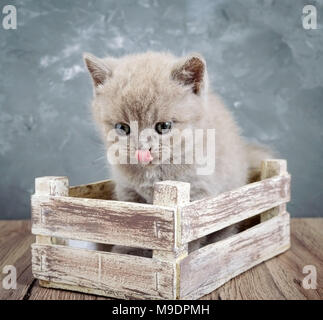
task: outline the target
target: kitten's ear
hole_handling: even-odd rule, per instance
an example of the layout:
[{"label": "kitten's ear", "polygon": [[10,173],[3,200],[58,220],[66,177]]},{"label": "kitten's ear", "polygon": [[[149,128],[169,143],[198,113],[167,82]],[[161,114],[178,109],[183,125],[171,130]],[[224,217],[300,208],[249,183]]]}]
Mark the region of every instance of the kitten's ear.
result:
[{"label": "kitten's ear", "polygon": [[112,70],[107,61],[96,57],[93,55],[89,53],[84,53],[83,55],[84,61],[91,76],[94,84],[94,87],[97,88],[98,86],[103,84],[107,78],[112,76]]},{"label": "kitten's ear", "polygon": [[199,53],[194,53],[180,60],[174,67],[171,74],[172,78],[177,81],[183,85],[187,86],[191,86],[192,90],[194,94],[201,95],[203,91],[207,90],[207,77],[206,64],[204,59]]}]

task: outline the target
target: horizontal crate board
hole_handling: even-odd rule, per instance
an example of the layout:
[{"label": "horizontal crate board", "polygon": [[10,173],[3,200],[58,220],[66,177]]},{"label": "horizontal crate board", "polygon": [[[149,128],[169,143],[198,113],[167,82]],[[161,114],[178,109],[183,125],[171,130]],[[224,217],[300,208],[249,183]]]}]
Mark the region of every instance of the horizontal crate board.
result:
[{"label": "horizontal crate board", "polygon": [[77,288],[91,288],[102,294],[114,297],[128,299],[126,298],[157,299],[170,299],[174,298],[174,286],[173,282],[174,268],[173,264],[148,258],[125,255],[66,247],[57,245],[52,245],[32,244],[32,257],[33,273],[36,278],[54,283],[56,287],[64,288],[64,285]]},{"label": "horizontal crate board", "polygon": [[216,289],[234,277],[256,265],[286,250],[290,247],[290,241],[289,234],[290,230],[289,223],[289,213],[284,213],[240,233],[218,242],[211,244],[192,253],[185,258],[180,263],[180,295],[182,299],[195,299]]},{"label": "horizontal crate board", "polygon": [[171,250],[174,246],[174,221],[175,209],[158,206],[126,202],[113,201],[90,199],[82,199],[70,197],[54,196],[32,195],[32,231],[34,234],[103,243],[122,245],[143,248],[166,250]]},{"label": "horizontal crate board", "polygon": [[202,237],[206,235],[253,216],[290,200],[290,174],[285,174],[246,185],[237,189],[223,193],[216,197],[212,198],[195,201],[181,208],[181,225],[182,243],[186,243]]},{"label": "horizontal crate board", "polygon": [[115,200],[115,196],[114,191],[115,185],[114,181],[109,179],[110,180],[105,180],[87,184],[76,186],[69,187],[69,196],[72,197],[85,198],[100,199],[111,200]]}]

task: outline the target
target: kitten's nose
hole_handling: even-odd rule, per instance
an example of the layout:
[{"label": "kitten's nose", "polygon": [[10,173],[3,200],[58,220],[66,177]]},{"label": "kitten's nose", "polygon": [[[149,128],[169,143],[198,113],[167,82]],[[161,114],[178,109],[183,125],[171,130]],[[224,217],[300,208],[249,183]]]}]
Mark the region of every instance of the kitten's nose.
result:
[{"label": "kitten's nose", "polygon": [[147,150],[136,150],[135,155],[139,162],[149,162],[153,160],[153,158],[150,152],[151,149]]}]

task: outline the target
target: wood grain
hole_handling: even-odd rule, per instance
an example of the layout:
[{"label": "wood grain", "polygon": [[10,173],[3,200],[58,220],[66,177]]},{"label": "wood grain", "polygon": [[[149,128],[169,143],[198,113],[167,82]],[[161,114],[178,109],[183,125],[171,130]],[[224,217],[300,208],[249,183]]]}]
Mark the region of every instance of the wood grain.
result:
[{"label": "wood grain", "polygon": [[170,251],[153,250],[153,259],[160,261],[167,261],[173,264],[173,283],[174,289],[173,296],[178,300],[180,296],[180,262],[188,253],[188,245],[181,242],[181,219],[179,206],[189,203],[190,199],[190,185],[189,183],[173,181],[164,181],[155,183],[154,188],[154,199],[153,201],[154,205],[161,205],[169,207],[173,207],[176,211],[176,215],[174,217],[174,225],[175,243],[174,248]]},{"label": "wood grain", "polygon": [[182,299],[195,299],[214,290],[232,278],[258,264],[288,249],[290,245],[289,228],[289,214],[285,213],[253,227],[247,230],[223,240],[206,246],[190,254],[180,262],[181,275],[180,284],[180,295]]},{"label": "wood grain", "polygon": [[[260,264],[232,279],[211,293],[202,297],[201,299],[218,300],[216,299],[226,300],[231,299],[240,300],[271,299],[269,300],[292,299],[323,299],[323,218],[292,218],[291,223],[291,249],[265,262]],[[53,299],[61,300],[70,299],[108,299],[103,297],[63,290],[52,289],[40,287],[33,277],[31,271],[31,256],[30,243],[34,242],[34,237],[30,232],[30,221],[0,221],[0,272],[5,264],[15,265],[17,269],[18,285],[16,290],[7,290],[3,289],[0,282],[0,300],[7,299],[32,299],[36,300]],[[317,289],[303,289],[302,282],[305,276],[302,272],[304,266],[310,264],[317,267]],[[6,275],[0,273],[0,280]]]},{"label": "wood grain", "polygon": [[35,180],[35,193],[39,195],[65,196],[68,196],[69,190],[69,181],[67,177],[65,176],[44,176],[42,177],[37,177]]},{"label": "wood grain", "polygon": [[174,247],[174,216],[177,211],[173,208],[169,208],[145,204],[115,201],[91,199],[82,199],[70,197],[50,196],[40,195],[32,195],[32,231],[34,234],[103,243],[153,249],[170,250]]},{"label": "wood grain", "polygon": [[[19,220],[19,221],[11,220],[13,221],[0,221],[0,296],[0,300],[13,300],[26,298],[30,287],[33,285],[34,279],[31,273],[31,251],[30,246],[35,240],[35,236],[32,235],[30,231],[31,227],[30,221]],[[17,273],[17,288],[8,290],[2,287],[2,281],[6,274],[2,273],[3,268],[7,265],[11,265],[16,267]]]},{"label": "wood grain", "polygon": [[277,206],[290,200],[290,175],[285,174],[277,176],[257,182],[252,183],[231,191],[223,193],[216,197],[212,198],[195,201],[181,208],[182,234],[182,243],[189,242],[202,237],[213,232],[220,230],[230,225],[244,220],[271,208]]},{"label": "wood grain", "polygon": [[[323,294],[323,218],[293,218],[291,221],[291,249],[261,264],[238,276],[226,283],[218,289],[200,299],[221,300],[280,300],[291,299],[302,300],[306,299],[323,300]],[[304,289],[302,282],[306,275],[302,271],[305,265],[314,265],[317,270],[317,289]]]},{"label": "wood grain", "polygon": [[60,285],[59,289],[51,284],[47,286],[46,281],[42,281],[42,287],[40,283],[41,280],[37,280],[30,291],[29,295],[28,300],[97,300],[108,299],[108,298],[99,296],[88,292],[83,292],[80,290],[76,291],[69,288],[63,288],[63,284],[58,284]]},{"label": "wood grain", "polygon": [[[282,159],[269,159],[261,162],[261,180],[262,180],[273,177],[279,175],[283,175],[287,173],[287,161]],[[262,222],[267,220],[279,214],[286,212],[286,203],[284,203],[263,212],[260,216],[260,219]]]},{"label": "wood grain", "polygon": [[167,181],[163,181],[155,183],[154,186],[153,202],[155,205],[171,207],[184,205],[190,202],[190,184],[185,182],[173,181],[165,180]]},{"label": "wood grain", "polygon": [[174,246],[171,251],[162,251],[154,250],[154,256],[161,255],[164,259],[168,255],[170,259],[172,259],[184,254],[187,253],[187,244],[182,244],[181,237],[181,219],[180,212],[178,207],[182,205],[188,204],[190,201],[190,184],[188,183],[172,181],[163,181],[155,183],[154,188],[154,197],[153,204],[159,206],[163,206],[172,208],[175,210],[174,221],[174,231],[175,241]]},{"label": "wood grain", "polygon": [[73,186],[69,188],[69,197],[88,198],[97,199],[112,200],[116,200],[115,191],[114,192],[115,187],[115,183],[112,180],[108,179],[110,180],[105,180],[83,185]]},{"label": "wood grain", "polygon": [[50,282],[43,280],[37,280],[30,293],[29,300],[110,300],[115,298],[109,298],[103,295],[103,291],[101,291],[101,295],[99,294],[100,290],[96,290],[94,289],[76,286],[69,285],[65,285],[61,283]]},{"label": "wood grain", "polygon": [[55,245],[48,245],[32,244],[32,251],[33,273],[35,277],[41,280],[49,281],[63,288],[65,284],[73,287],[83,287],[95,289],[97,293],[124,299],[130,298],[147,299],[169,299],[174,298],[173,276],[173,265],[170,263],[158,261],[148,258],[90,250],[73,248]]}]

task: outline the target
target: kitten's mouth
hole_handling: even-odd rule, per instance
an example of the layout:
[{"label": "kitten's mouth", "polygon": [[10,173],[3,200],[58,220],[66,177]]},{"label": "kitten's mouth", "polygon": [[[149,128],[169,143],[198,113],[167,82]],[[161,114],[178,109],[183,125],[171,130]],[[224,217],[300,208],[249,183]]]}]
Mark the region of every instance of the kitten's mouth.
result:
[{"label": "kitten's mouth", "polygon": [[136,150],[135,155],[135,156],[139,163],[144,164],[152,164],[153,159],[154,159],[152,155],[151,154],[151,148],[148,150]]}]

